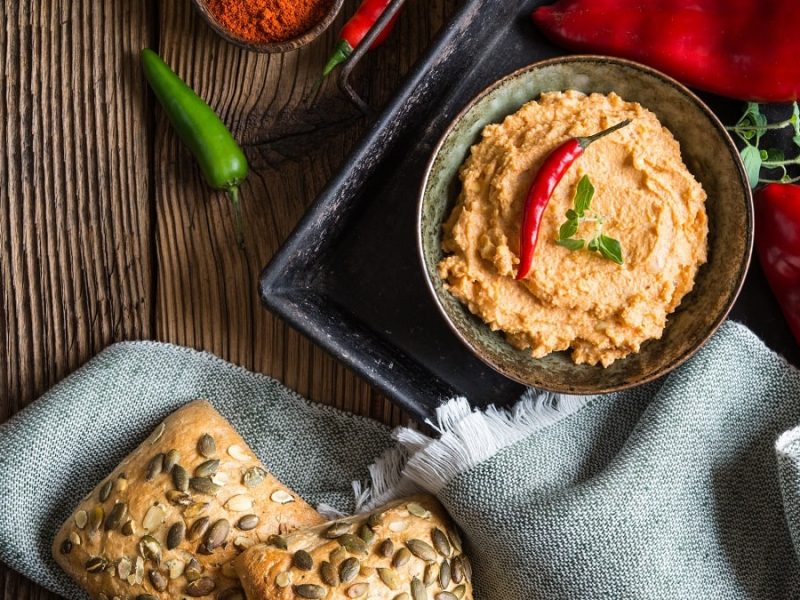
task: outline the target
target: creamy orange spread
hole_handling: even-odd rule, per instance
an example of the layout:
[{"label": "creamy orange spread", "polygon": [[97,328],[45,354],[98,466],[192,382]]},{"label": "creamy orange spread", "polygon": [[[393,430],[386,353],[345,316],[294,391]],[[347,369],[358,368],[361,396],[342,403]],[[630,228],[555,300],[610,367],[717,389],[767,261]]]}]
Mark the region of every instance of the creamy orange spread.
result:
[{"label": "creamy orange spread", "polygon": [[[531,350],[534,357],[571,349],[574,362],[607,365],[640,349],[642,342],[661,337],[668,316],[692,289],[698,268],[706,261],[708,232],[704,190],[682,162],[679,144],[650,110],[616,96],[569,91],[543,94],[500,123],[487,126],[459,172],[464,189],[444,228],[442,247],[447,255],[437,267],[447,289],[493,329],[502,331],[514,347]],[[557,186],[544,215],[531,271],[524,281],[515,281],[524,201],[533,178],[546,156],[568,138],[592,135],[629,117],[633,123],[589,146]],[[605,217],[603,233],[620,241],[625,264],[619,265],[589,250],[571,251],[555,243],[567,210],[572,208],[577,182],[587,174],[596,190],[591,209]],[[582,223],[576,237],[590,239],[595,229],[595,223]]]}]

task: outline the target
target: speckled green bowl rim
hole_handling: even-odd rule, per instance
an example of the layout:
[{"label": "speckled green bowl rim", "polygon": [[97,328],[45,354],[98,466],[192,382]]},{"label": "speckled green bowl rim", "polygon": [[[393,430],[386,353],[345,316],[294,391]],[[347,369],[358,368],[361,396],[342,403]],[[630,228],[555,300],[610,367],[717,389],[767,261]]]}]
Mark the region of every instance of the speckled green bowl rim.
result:
[{"label": "speckled green bowl rim", "polygon": [[570,55],[539,61],[510,73],[478,93],[452,121],[437,143],[427,164],[418,197],[416,232],[418,255],[428,289],[440,313],[451,330],[474,355],[497,372],[524,385],[532,385],[529,381],[508,372],[477,350],[470,339],[461,332],[452,321],[437,293],[426,265],[423,235],[423,215],[426,193],[433,168],[442,148],[457,125],[479,102],[509,81],[525,73],[552,65],[567,63],[608,63],[642,71],[674,87],[694,103],[720,132],[724,141],[735,160],[740,177],[745,184],[747,199],[748,224],[747,237],[747,251],[728,302],[719,313],[706,334],[697,344],[672,361],[637,380],[617,385],[606,386],[595,390],[578,390],[540,384],[536,388],[556,393],[567,393],[575,395],[589,395],[609,393],[634,388],[662,377],[683,364],[705,345],[726,319],[741,292],[752,257],[754,230],[754,214],[752,194],[747,182],[747,176],[736,145],[720,120],[702,100],[685,86],[662,72],[634,61],[600,55]]}]

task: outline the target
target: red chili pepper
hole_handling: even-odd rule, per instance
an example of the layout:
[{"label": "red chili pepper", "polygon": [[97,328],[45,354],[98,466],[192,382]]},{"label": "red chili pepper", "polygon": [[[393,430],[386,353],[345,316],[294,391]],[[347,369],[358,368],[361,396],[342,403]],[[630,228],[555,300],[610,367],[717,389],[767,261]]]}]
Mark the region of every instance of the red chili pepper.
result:
[{"label": "red chili pepper", "polygon": [[800,185],[788,184],[770,184],[756,191],[756,231],[755,244],[762,268],[771,287],[780,304],[790,328],[796,340],[800,345]]},{"label": "red chili pepper", "polygon": [[800,95],[800,61],[798,57],[796,25],[800,20],[800,2],[793,0],[561,0],[553,4],[539,7],[532,13],[533,20],[551,41],[574,50],[624,57],[653,66],[692,86],[722,95],[748,100],[778,102],[796,100]]},{"label": "red chili pepper", "polygon": [[[361,42],[389,5],[392,0],[364,0],[354,15],[345,25],[340,33],[340,41],[325,67],[323,77],[329,75],[335,67],[347,60],[354,50]],[[380,33],[373,43],[371,49],[378,47],[390,36],[398,15],[395,16]]]},{"label": "red chili pepper", "polygon": [[561,144],[548,155],[533,180],[524,205],[522,226],[520,236],[520,259],[516,280],[521,280],[529,275],[538,238],[542,217],[555,188],[569,168],[584,152],[591,143],[616,131],[630,124],[630,118],[591,136],[572,138]]}]

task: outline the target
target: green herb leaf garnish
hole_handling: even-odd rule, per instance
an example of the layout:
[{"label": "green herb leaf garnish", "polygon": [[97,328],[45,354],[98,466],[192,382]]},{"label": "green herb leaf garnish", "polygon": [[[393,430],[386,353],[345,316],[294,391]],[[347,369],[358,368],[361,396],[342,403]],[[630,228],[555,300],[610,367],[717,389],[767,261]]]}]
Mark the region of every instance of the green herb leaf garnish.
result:
[{"label": "green herb leaf garnish", "polygon": [[[595,189],[587,175],[583,175],[577,186],[574,199],[574,209],[569,209],[566,213],[566,221],[559,227],[559,233],[556,243],[572,251],[581,250],[585,247],[590,251],[599,253],[605,258],[621,265],[623,261],[622,247],[619,241],[607,236],[602,233],[605,218],[601,215],[596,213],[587,214],[590,210]],[[596,226],[596,235],[587,243],[582,239],[573,238],[577,233],[579,226],[583,222],[594,222]]]},{"label": "green herb leaf garnish", "polygon": [[577,232],[579,225],[578,219],[570,219],[569,216],[567,221],[561,225],[559,232],[559,240],[565,240],[574,236]]},{"label": "green herb leaf garnish", "polygon": [[622,250],[620,242],[617,240],[601,234],[598,239],[598,245],[600,253],[606,258],[620,265],[623,264]]},{"label": "green herb leaf garnish", "polygon": [[[750,185],[753,189],[760,183],[780,182],[787,183],[800,182],[800,177],[797,173],[797,169],[800,164],[800,156],[787,158],[782,151],[770,148],[765,149],[761,147],[765,139],[770,139],[770,134],[779,130],[792,127],[792,139],[795,146],[800,146],[800,108],[797,102],[792,103],[792,115],[781,121],[770,123],[758,103],[748,102],[744,113],[735,125],[726,128],[737,136],[743,146],[740,153]],[[762,170],[774,171],[767,177],[761,177]],[[790,167],[794,172],[789,172]]]},{"label": "green herb leaf garnish", "polygon": [[584,247],[585,241],[581,239],[560,239],[556,241],[556,243],[568,249],[573,251],[580,250]]},{"label": "green herb leaf garnish", "polygon": [[752,145],[747,145],[741,152],[742,160],[752,189],[758,185],[760,172],[763,160],[757,147]]},{"label": "green herb leaf garnish", "polygon": [[587,175],[584,175],[578,183],[574,200],[575,211],[579,217],[584,217],[585,211],[589,209],[595,192],[595,189]]}]

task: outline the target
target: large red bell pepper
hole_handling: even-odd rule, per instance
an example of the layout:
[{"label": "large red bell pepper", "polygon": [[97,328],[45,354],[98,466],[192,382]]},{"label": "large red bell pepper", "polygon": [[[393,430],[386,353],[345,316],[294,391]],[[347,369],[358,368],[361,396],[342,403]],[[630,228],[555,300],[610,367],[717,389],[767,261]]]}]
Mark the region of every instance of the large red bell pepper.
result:
[{"label": "large red bell pepper", "polygon": [[755,240],[757,252],[761,265],[773,291],[778,299],[793,335],[800,345],[800,185],[790,184],[769,184],[758,190],[755,198],[756,220],[756,235]]},{"label": "large red bell pepper", "polygon": [[571,49],[627,58],[655,67],[691,86],[726,96],[747,100],[777,102],[796,100],[800,97],[800,59],[798,55],[797,26],[800,21],[800,0],[560,0],[553,4],[538,7],[533,13],[533,20],[545,34],[556,43]]}]

